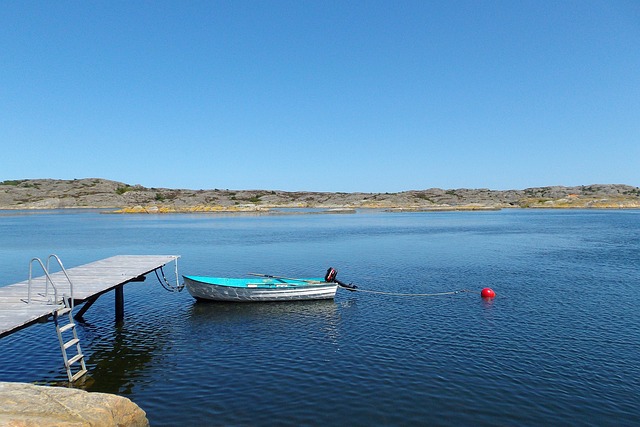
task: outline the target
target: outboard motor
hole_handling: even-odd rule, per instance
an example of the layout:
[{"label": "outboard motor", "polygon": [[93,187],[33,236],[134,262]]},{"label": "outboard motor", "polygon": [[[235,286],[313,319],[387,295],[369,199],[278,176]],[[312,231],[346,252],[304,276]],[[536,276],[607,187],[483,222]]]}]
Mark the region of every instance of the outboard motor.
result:
[{"label": "outboard motor", "polygon": [[326,273],[324,278],[325,280],[325,282],[334,282],[334,279],[335,281],[337,275],[337,271],[334,268],[330,267],[329,267]]},{"label": "outboard motor", "polygon": [[332,283],[330,282],[336,283],[341,287],[350,291],[355,291],[357,288],[357,286],[351,283],[347,284],[340,281],[336,279],[337,275],[337,271],[334,268],[330,267],[327,271],[324,278],[325,282]]}]

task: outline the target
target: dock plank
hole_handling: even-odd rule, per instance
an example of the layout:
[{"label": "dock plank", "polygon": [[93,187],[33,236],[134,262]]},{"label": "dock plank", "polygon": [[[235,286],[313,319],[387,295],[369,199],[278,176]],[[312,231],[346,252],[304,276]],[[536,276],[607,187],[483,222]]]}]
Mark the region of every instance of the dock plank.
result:
[{"label": "dock plank", "polygon": [[[73,286],[73,299],[78,304],[109,291],[138,277],[143,276],[171,262],[177,262],[178,255],[118,255],[71,268],[65,269]],[[31,303],[27,304],[28,294],[28,280],[6,286],[0,288],[0,337],[5,336],[39,321],[47,319],[61,304],[53,301],[52,290],[49,284],[49,297],[45,297],[46,276],[41,276],[32,279]],[[61,270],[49,274],[58,291],[58,299],[62,299],[62,294],[70,295],[69,283]]]}]

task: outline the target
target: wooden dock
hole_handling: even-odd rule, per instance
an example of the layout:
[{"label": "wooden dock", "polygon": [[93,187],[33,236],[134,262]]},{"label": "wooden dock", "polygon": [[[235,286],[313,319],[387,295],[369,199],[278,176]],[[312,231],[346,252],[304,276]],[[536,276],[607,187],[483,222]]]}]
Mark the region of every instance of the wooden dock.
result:
[{"label": "wooden dock", "polygon": [[[117,310],[123,310],[123,298],[122,293],[123,285],[132,281],[138,281],[147,274],[156,270],[171,262],[177,262],[179,256],[173,255],[119,255],[75,267],[66,269],[67,278],[62,270],[49,274],[57,290],[57,301],[53,296],[52,286],[47,284],[46,275],[32,278],[30,294],[28,288],[29,280],[0,288],[0,338],[22,329],[37,322],[46,321],[54,312],[62,307],[62,294],[71,295],[69,280],[73,287],[73,301],[76,306],[86,302],[86,309],[101,295],[112,290],[116,292],[116,320],[119,315]],[[43,270],[37,271],[33,262],[33,273],[45,274]]]}]

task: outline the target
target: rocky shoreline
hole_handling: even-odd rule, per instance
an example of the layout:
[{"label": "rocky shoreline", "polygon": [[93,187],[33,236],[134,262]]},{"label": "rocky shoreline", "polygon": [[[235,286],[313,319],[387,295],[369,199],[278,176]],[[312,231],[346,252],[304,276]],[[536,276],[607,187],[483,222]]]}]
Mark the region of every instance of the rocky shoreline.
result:
[{"label": "rocky shoreline", "polygon": [[64,387],[52,387],[21,383],[0,382],[0,426],[36,426],[43,427],[66,426],[113,426],[148,427],[149,423],[144,410],[127,398],[107,393],[99,393]]},{"label": "rocky shoreline", "polygon": [[352,213],[359,209],[378,209],[392,212],[409,211],[440,211],[457,210],[480,211],[510,208],[557,208],[640,209],[640,188],[622,184],[602,184],[568,187],[559,186],[528,188],[523,190],[455,189],[446,190],[434,188],[393,193],[361,193],[291,192],[271,190],[225,190],[221,189],[203,190],[151,188],[98,178],[69,180],[39,179],[12,180],[0,182],[0,210],[62,209],[86,208],[103,209],[118,213],[217,213],[282,213],[281,209],[309,209],[314,210],[299,213]]}]

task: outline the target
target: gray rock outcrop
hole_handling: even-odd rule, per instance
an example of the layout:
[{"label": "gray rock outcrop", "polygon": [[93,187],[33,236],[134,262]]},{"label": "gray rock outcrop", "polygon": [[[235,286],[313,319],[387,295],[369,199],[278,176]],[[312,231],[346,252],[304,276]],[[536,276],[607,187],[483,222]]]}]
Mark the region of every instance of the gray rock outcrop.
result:
[{"label": "gray rock outcrop", "polygon": [[97,178],[70,180],[35,179],[0,181],[0,209],[44,209],[97,208],[122,209],[124,213],[203,212],[232,211],[265,211],[275,208],[322,208],[326,209],[345,208],[351,209],[366,208],[412,210],[534,208],[640,208],[640,188],[626,185],[610,184],[567,187],[557,186],[529,188],[522,190],[452,189],[447,190],[436,188],[389,193],[367,193],[291,192],[275,190],[226,190],[218,189],[202,190],[150,188]]}]

